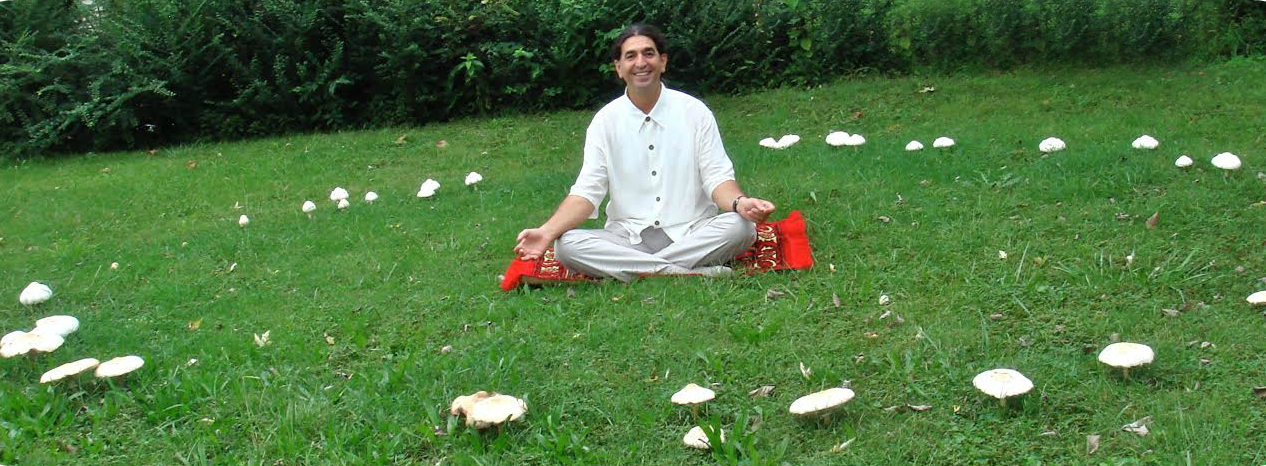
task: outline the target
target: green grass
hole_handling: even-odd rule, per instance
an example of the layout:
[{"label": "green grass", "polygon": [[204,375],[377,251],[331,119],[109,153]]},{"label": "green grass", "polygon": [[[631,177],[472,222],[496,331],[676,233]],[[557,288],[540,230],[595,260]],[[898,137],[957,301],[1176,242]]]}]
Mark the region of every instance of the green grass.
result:
[{"label": "green grass", "polygon": [[[575,178],[589,111],[470,120],[416,128],[315,135],[9,163],[0,170],[0,291],[0,331],[25,330],[45,314],[75,314],[83,325],[58,352],[36,358],[0,360],[0,464],[333,464],[485,465],[490,464],[1262,464],[1266,459],[1266,405],[1250,389],[1266,383],[1265,319],[1243,297],[1266,286],[1263,232],[1266,158],[1266,61],[1240,61],[1196,67],[1018,72],[1000,75],[858,79],[818,88],[709,99],[746,192],[805,213],[818,264],[813,270],[726,279],[661,279],[505,293],[495,288],[518,230],[543,222]],[[474,434],[446,416],[450,399],[482,388],[524,397],[530,408],[525,420],[499,434]],[[719,396],[700,413],[742,447],[709,455],[680,446],[692,416],[667,400],[686,383],[712,384]],[[114,384],[81,381],[49,387],[35,382],[43,371],[76,358],[144,356],[143,370]],[[827,424],[793,419],[785,410],[796,397],[846,381],[858,396]],[[974,374],[997,367],[1016,368],[1034,380],[1036,389],[1005,410],[972,388]],[[1156,362],[1125,380],[1094,360],[1112,334],[1156,348]],[[18,305],[17,294],[32,279],[51,284],[55,298],[33,309]],[[831,129],[863,133],[870,142],[861,148],[830,148],[820,141]],[[1239,153],[1246,169],[1225,174],[1207,164],[1213,153]],[[784,152],[761,149],[756,140],[795,132],[805,140]],[[338,213],[325,197],[337,185],[353,192],[352,208]],[[1064,138],[1070,149],[1043,157],[1036,144],[1048,135]],[[1146,438],[1120,431],[1121,426],[1148,415],[1155,419]],[[1162,141],[1156,151],[1131,150],[1130,141],[1146,132]],[[433,199],[413,197],[428,176],[444,184]],[[957,148],[932,151],[930,141],[941,134],[956,138]],[[460,182],[473,169],[486,177],[475,191]],[[926,412],[890,412],[886,406],[932,404]],[[761,384],[777,386],[768,399],[746,396]],[[305,198],[320,205],[312,220],[298,210]],[[1182,171],[1171,162],[1185,152],[1198,162]],[[1102,435],[1099,451],[1087,457],[1086,436]],[[257,348],[251,337],[268,329],[273,343]],[[920,153],[902,150],[911,138],[930,146]],[[359,200],[367,189],[382,195],[373,206]],[[1153,212],[1161,213],[1158,229],[1143,225]],[[1165,317],[1160,309],[1185,307],[1180,317]],[[253,220],[244,230],[235,223],[241,213]]]}]

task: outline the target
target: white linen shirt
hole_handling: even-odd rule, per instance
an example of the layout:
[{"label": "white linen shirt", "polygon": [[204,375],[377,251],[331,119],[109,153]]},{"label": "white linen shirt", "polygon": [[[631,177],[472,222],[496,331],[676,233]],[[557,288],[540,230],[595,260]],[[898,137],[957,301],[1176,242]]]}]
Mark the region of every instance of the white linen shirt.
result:
[{"label": "white linen shirt", "polygon": [[637,108],[626,94],[608,104],[598,111],[587,130],[583,166],[569,194],[588,199],[595,208],[589,218],[598,218],[598,207],[609,192],[611,199],[606,208],[606,229],[626,232],[632,244],[642,243],[640,233],[647,227],[661,228],[670,239],[677,241],[695,225],[718,214],[718,209],[710,195],[723,182],[735,179],[733,166],[725,150],[712,112],[699,99],[661,85],[660,97],[648,115]]}]

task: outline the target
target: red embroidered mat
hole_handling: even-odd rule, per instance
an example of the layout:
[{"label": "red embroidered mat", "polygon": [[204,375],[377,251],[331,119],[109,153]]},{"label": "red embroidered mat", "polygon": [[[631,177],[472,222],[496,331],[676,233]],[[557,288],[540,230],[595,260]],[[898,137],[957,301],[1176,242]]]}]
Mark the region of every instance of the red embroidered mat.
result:
[{"label": "red embroidered mat", "polygon": [[[813,259],[804,221],[799,211],[792,211],[785,220],[756,224],[757,239],[749,249],[734,259],[740,267],[745,267],[749,273],[789,269],[807,269],[812,267]],[[500,285],[503,290],[510,291],[524,284],[556,284],[583,281],[591,281],[595,279],[567,269],[555,259],[552,247],[544,253],[542,258],[534,261],[515,259],[510,264]]]}]

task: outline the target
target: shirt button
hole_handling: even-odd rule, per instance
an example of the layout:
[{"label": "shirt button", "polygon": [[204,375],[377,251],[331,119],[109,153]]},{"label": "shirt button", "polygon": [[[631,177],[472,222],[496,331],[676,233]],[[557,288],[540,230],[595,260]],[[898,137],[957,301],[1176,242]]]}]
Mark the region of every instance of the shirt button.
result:
[{"label": "shirt button", "polygon": [[653,145],[649,145],[649,150],[654,150],[654,145],[652,144]]},{"label": "shirt button", "polygon": [[659,226],[660,224],[660,222],[659,221],[655,221],[654,224],[655,226]]},{"label": "shirt button", "polygon": [[652,176],[656,176],[657,175],[657,171],[653,171],[651,172]]},{"label": "shirt button", "polygon": [[652,119],[648,116],[646,116],[644,121],[646,122],[650,122],[651,120]]},{"label": "shirt button", "polygon": [[657,202],[661,201],[661,198],[660,197],[656,197],[655,199]]}]

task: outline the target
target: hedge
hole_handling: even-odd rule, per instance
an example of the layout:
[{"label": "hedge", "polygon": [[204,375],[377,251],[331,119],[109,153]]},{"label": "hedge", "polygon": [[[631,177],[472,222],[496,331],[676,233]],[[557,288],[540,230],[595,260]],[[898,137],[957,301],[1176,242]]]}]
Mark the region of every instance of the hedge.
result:
[{"label": "hedge", "polygon": [[1266,47],[1266,3],[1253,0],[439,0],[87,0],[0,0],[0,157],[146,147],[192,140],[238,138],[292,132],[397,125],[417,125],[466,115],[593,106],[620,92],[605,51],[610,41],[628,22],[641,21],[660,25],[668,36],[672,85],[697,94],[820,83],[860,71],[977,70],[1050,63],[1088,65],[1260,55]]}]

